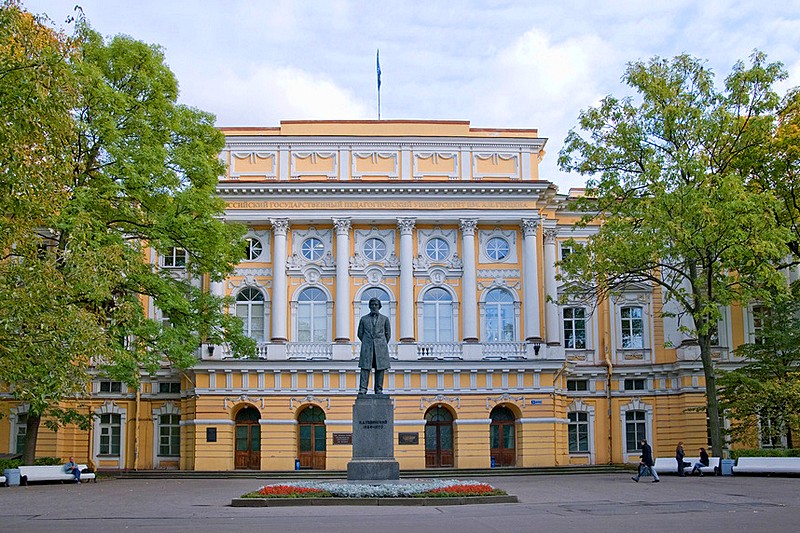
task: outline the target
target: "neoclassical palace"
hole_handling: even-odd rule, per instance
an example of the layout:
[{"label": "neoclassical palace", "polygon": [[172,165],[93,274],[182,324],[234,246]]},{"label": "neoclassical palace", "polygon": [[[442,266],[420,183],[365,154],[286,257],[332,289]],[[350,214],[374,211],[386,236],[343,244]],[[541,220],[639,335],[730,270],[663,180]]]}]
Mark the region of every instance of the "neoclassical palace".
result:
[{"label": "neoclassical palace", "polygon": [[[195,280],[211,293],[231,297],[231,308],[257,343],[257,359],[235,359],[226,345],[202,345],[195,368],[179,373],[168,368],[145,378],[138,391],[98,376],[84,408],[96,415],[90,431],[69,427],[53,432],[41,428],[37,456],[75,457],[100,469],[272,470],[311,469],[344,470],[351,456],[352,408],[357,388],[359,344],[355,329],[371,298],[378,298],[393,329],[385,388],[395,404],[395,455],[402,469],[516,467],[637,462],[639,439],[648,438],[658,455],[670,455],[679,439],[692,451],[707,443],[703,374],[697,347],[679,329],[677,319],[662,316],[666,305],[659,289],[639,284],[607,301],[559,303],[558,261],[570,251],[568,241],[586,239],[594,229],[574,227],[580,214],[570,211],[570,203],[581,191],[559,192],[552,182],[540,179],[538,168],[546,142],[535,129],[473,129],[467,121],[379,121],[286,121],[274,128],[224,128],[227,143],[220,157],[228,168],[216,191],[227,204],[226,219],[247,225],[247,257],[223,283]],[[714,355],[721,366],[735,364],[733,348],[750,340],[758,326],[749,307],[731,307],[717,326]],[[27,405],[11,404],[10,415],[0,422],[0,453],[22,451]],[[187,260],[182,249],[150,259],[179,275]],[[159,310],[150,306],[151,317],[160,321]]]}]

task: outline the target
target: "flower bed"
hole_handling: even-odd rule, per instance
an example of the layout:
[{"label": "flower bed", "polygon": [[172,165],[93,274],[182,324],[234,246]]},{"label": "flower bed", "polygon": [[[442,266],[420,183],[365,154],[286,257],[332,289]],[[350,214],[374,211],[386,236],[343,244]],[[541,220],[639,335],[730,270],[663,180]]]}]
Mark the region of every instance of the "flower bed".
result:
[{"label": "flower bed", "polygon": [[407,501],[433,499],[440,501],[450,499],[457,503],[469,503],[470,499],[482,501],[476,503],[489,503],[495,500],[506,502],[516,501],[516,497],[510,496],[504,491],[488,484],[475,481],[443,480],[428,480],[424,481],[374,484],[330,482],[294,482],[264,486],[255,491],[244,494],[238,501],[251,500],[312,499],[316,501],[326,499],[337,500],[352,500],[361,502],[382,500],[385,502],[402,500]]}]

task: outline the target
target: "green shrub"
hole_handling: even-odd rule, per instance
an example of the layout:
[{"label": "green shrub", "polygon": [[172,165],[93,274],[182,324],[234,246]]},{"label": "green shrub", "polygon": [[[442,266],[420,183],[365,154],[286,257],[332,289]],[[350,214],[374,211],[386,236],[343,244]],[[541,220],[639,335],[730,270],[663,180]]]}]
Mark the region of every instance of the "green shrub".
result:
[{"label": "green shrub", "polygon": [[756,449],[735,449],[730,451],[731,459],[737,459],[740,457],[800,457],[800,448],[780,449],[781,448],[772,449],[766,449],[758,448]]},{"label": "green shrub", "polygon": [[0,459],[0,473],[6,469],[11,469],[18,468],[21,464],[21,459]]},{"label": "green shrub", "polygon": [[40,457],[35,459],[34,464],[37,465],[44,465],[42,466],[49,465],[51,466],[56,465],[61,465],[66,463],[66,461],[62,461],[59,457]]}]

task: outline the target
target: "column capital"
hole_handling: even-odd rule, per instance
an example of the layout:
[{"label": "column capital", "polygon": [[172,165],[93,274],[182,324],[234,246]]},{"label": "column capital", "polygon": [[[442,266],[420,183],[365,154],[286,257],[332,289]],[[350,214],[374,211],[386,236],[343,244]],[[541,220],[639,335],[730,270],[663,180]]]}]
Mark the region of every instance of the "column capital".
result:
[{"label": "column capital", "polygon": [[544,242],[547,244],[555,244],[558,231],[556,228],[545,228],[543,230]]},{"label": "column capital", "polygon": [[333,218],[333,224],[337,235],[348,235],[351,227],[351,218]]},{"label": "column capital", "polygon": [[468,236],[473,236],[475,232],[478,223],[478,219],[460,219],[460,228],[463,235]]},{"label": "column capital", "polygon": [[414,218],[397,218],[397,224],[400,231],[401,235],[406,234],[411,234],[415,227],[416,219]]},{"label": "column capital", "polygon": [[289,224],[288,218],[271,218],[269,220],[272,226],[273,231],[275,235],[279,235],[286,236],[288,232]]},{"label": "column capital", "polygon": [[526,218],[521,220],[521,226],[523,233],[524,237],[534,236],[536,235],[536,231],[540,223],[540,218]]}]

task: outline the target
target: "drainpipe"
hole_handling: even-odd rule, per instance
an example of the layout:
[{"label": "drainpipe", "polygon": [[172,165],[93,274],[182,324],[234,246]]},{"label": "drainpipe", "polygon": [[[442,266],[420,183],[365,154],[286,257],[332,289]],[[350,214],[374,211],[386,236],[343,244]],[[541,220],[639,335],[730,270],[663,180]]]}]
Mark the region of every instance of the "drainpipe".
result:
[{"label": "drainpipe", "polygon": [[608,427],[607,431],[608,435],[608,464],[613,464],[612,455],[613,446],[612,437],[613,432],[612,429],[612,417],[611,394],[613,367],[609,354],[607,344],[604,350],[604,358],[607,369],[607,380],[606,387],[607,407]]},{"label": "drainpipe", "polygon": [[134,462],[133,466],[134,470],[138,470],[139,454],[139,420],[141,392],[141,383],[138,382],[136,392],[136,404],[135,408],[134,431]]},{"label": "drainpipe", "polygon": [[553,443],[554,463],[557,467],[559,464],[558,457],[558,453],[556,445],[557,439],[556,407],[556,395],[555,390],[557,381],[568,367],[568,362],[565,360],[558,372],[554,375],[553,382],[553,391],[552,395],[553,405]]}]

